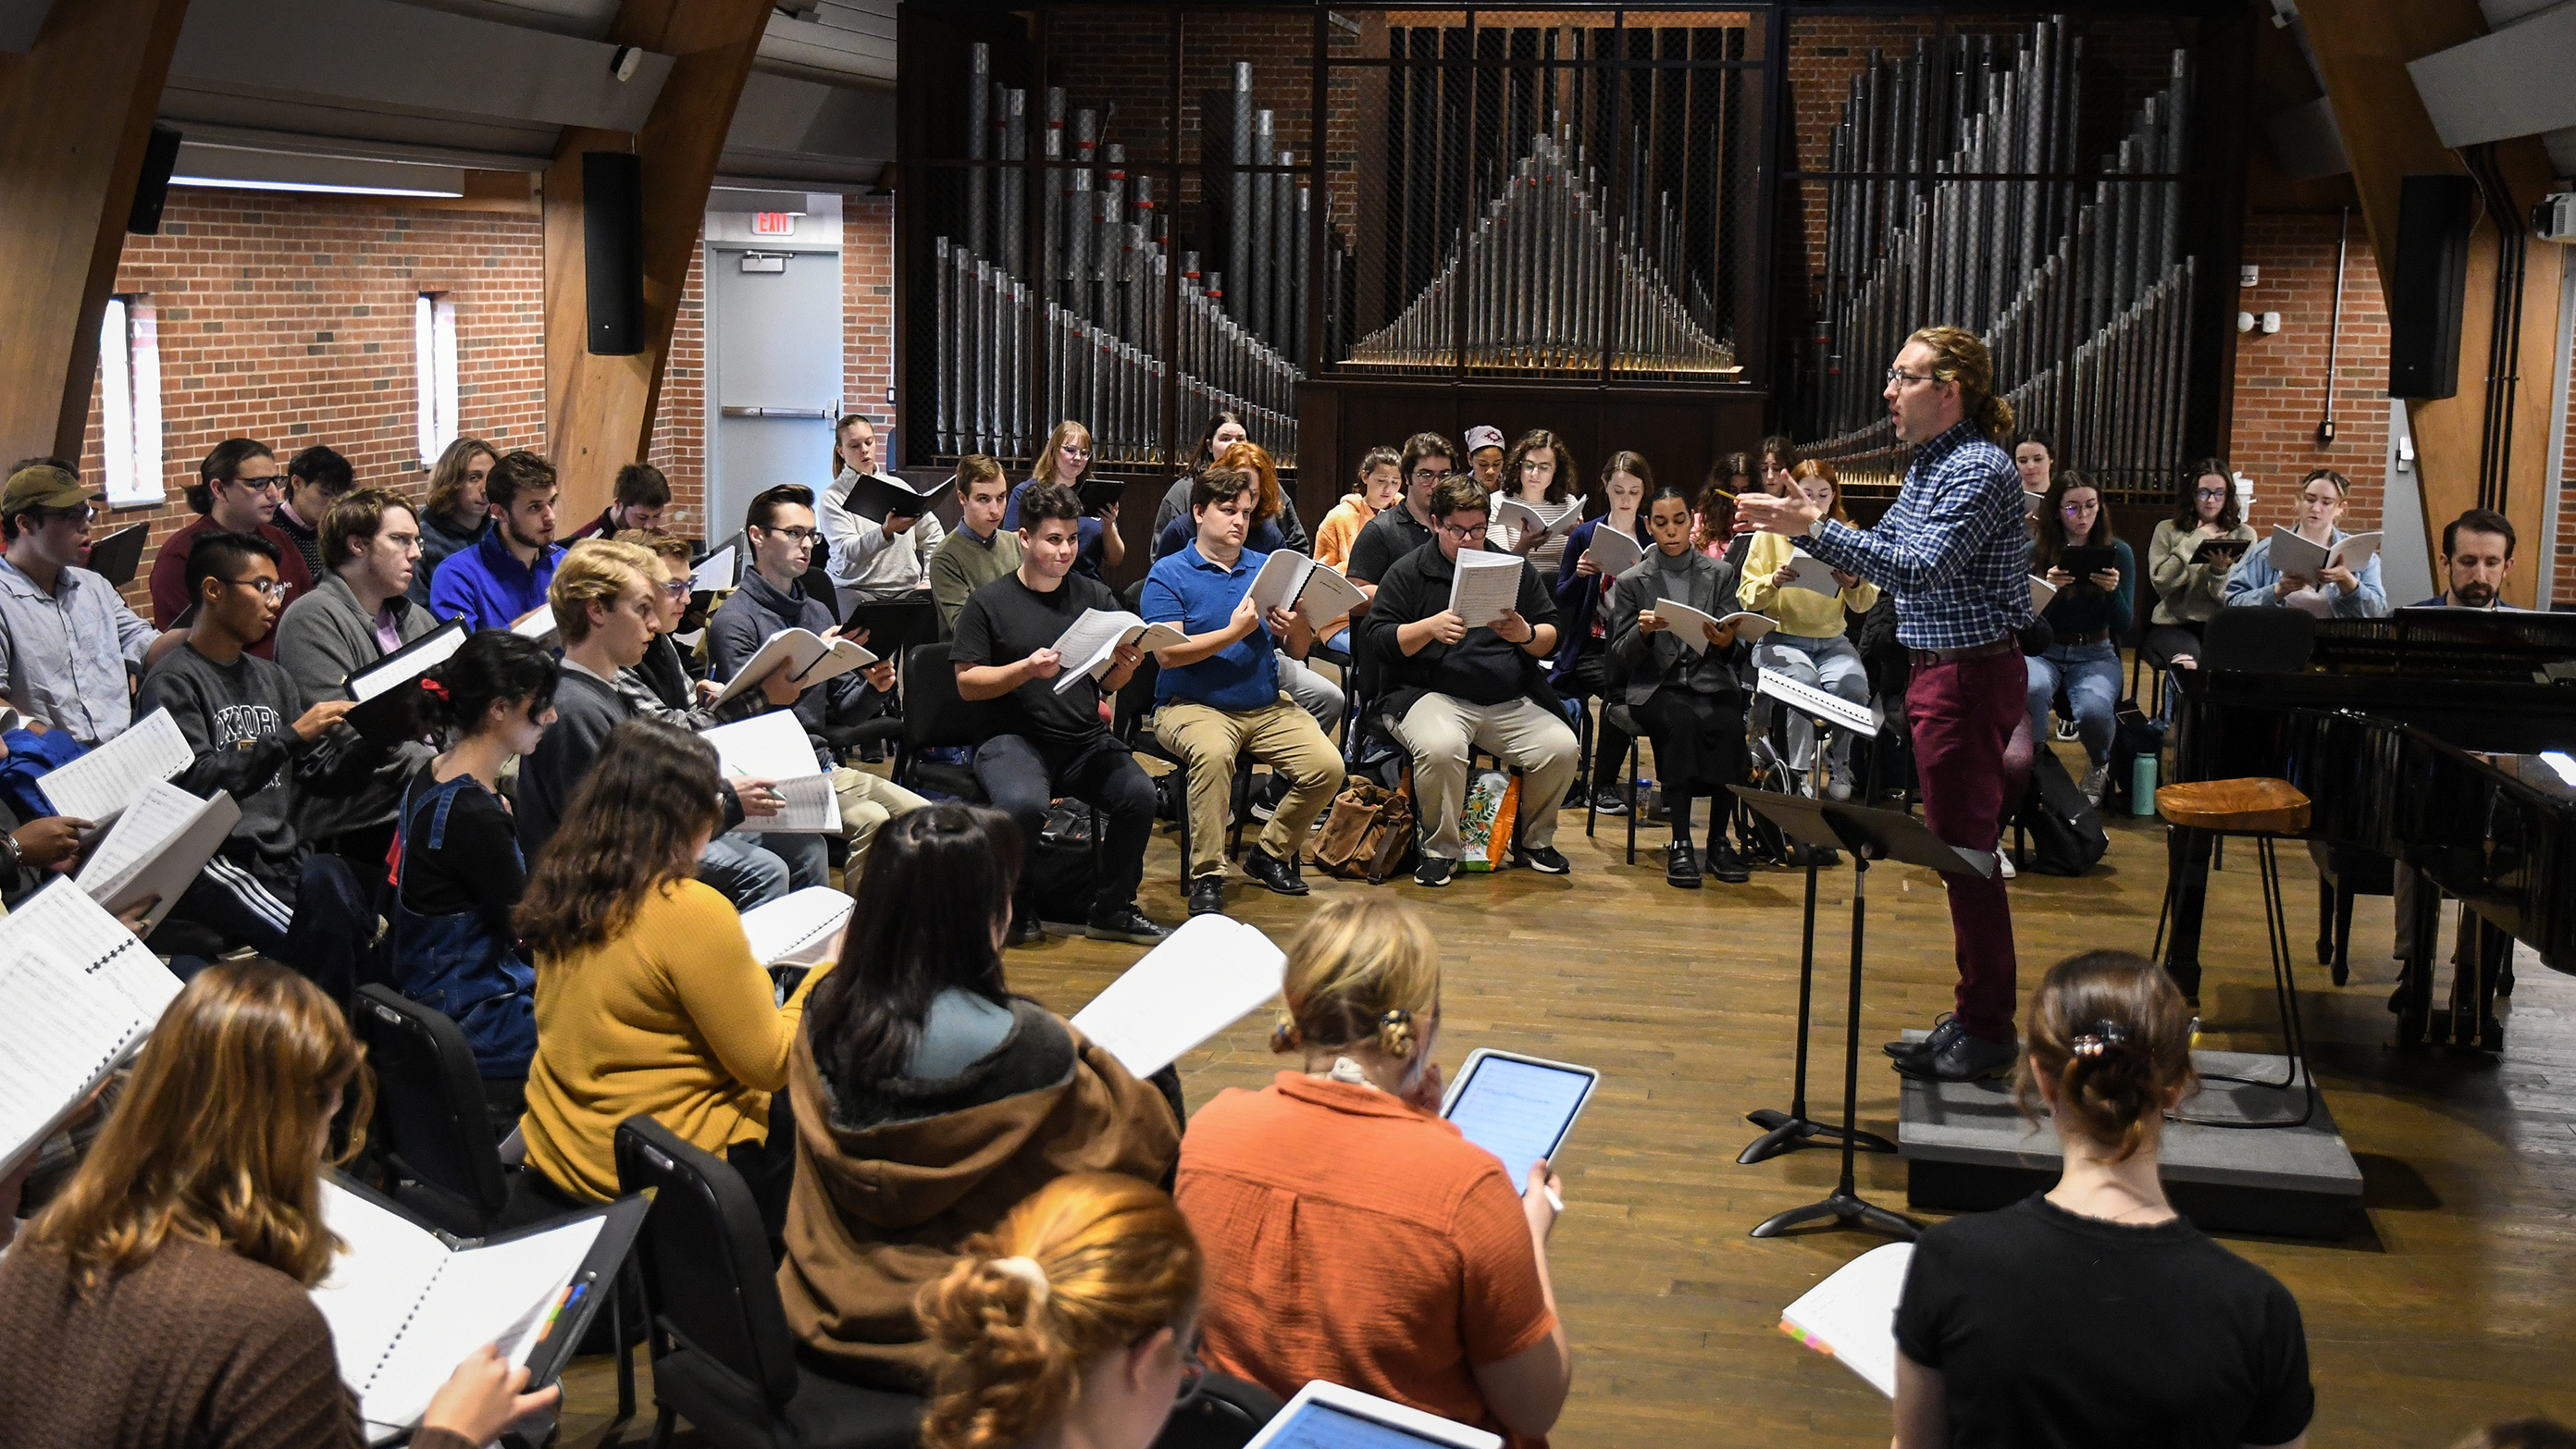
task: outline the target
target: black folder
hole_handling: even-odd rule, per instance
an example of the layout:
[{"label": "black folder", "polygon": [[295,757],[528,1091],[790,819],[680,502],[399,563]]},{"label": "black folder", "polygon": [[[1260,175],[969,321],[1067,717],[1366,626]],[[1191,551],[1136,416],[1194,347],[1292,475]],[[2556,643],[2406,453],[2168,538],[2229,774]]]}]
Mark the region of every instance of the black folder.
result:
[{"label": "black folder", "polygon": [[901,660],[904,650],[936,640],[935,605],[925,592],[920,598],[856,603],[848,610],[842,626],[844,635],[855,638],[862,629],[868,632],[865,647],[879,658]]},{"label": "black folder", "polygon": [[[385,745],[417,737],[421,730],[416,711],[418,689],[397,683],[354,705],[342,718],[370,742]],[[467,631],[462,618],[453,619],[368,666],[347,676],[343,683],[353,698],[358,697],[360,679],[381,676],[405,679],[430,667],[420,663],[421,657],[441,649],[451,649]]]},{"label": "black folder", "polygon": [[936,502],[936,494],[924,494],[900,478],[879,474],[859,476],[855,479],[842,505],[847,511],[881,525],[889,519],[917,518],[931,510]]},{"label": "black folder", "polygon": [[1128,486],[1125,480],[1095,478],[1080,485],[1078,492],[1084,512],[1088,515],[1098,516],[1103,508],[1121,502]]},{"label": "black folder", "polygon": [[2117,568],[2117,550],[2110,546],[2072,546],[2064,549],[2057,565],[2080,581],[2087,580],[2092,573]]},{"label": "black folder", "polygon": [[122,587],[134,577],[140,562],[147,535],[147,524],[138,522],[112,532],[92,543],[85,566],[113,585]]}]

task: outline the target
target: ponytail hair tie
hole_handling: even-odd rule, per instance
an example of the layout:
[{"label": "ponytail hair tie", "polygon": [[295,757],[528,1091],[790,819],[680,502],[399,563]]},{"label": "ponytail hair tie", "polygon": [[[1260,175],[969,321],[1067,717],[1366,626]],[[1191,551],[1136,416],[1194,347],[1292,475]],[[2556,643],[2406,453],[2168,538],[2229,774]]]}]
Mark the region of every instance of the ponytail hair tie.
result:
[{"label": "ponytail hair tie", "polygon": [[1051,1285],[1041,1265],[1027,1256],[1010,1256],[991,1260],[987,1266],[999,1273],[1022,1280],[1031,1289],[1033,1306],[1045,1304],[1051,1293]]},{"label": "ponytail hair tie", "polygon": [[426,693],[443,702],[450,701],[451,695],[447,686],[437,679],[424,676],[420,681],[420,688]]},{"label": "ponytail hair tie", "polygon": [[1378,1019],[1378,1037],[1381,1048],[1400,1060],[1411,1055],[1415,1037],[1411,1012],[1399,1007],[1386,1010]]},{"label": "ponytail hair tie", "polygon": [[2118,1023],[2106,1018],[2097,1020],[2088,1032],[2075,1036],[2070,1045],[2071,1053],[2078,1058],[2097,1059],[2105,1055],[2109,1050],[2126,1044],[2129,1039],[2129,1032]]}]

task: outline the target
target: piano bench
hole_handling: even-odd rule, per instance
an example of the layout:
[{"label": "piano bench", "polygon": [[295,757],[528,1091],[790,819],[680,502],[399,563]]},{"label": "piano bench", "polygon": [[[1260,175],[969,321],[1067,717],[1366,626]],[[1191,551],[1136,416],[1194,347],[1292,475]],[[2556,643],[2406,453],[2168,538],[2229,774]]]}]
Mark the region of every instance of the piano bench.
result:
[{"label": "piano bench", "polygon": [[2223,834],[2264,835],[2299,834],[2307,829],[2310,816],[2310,798],[2288,782],[2277,778],[2254,777],[2165,784],[2156,791],[2157,813],[2171,825]]}]

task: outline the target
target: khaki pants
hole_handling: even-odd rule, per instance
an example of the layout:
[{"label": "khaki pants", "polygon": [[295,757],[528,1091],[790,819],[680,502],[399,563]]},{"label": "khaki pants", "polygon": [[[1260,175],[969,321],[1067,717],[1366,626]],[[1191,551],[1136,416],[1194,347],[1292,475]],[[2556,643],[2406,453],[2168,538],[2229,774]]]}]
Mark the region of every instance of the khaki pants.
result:
[{"label": "khaki pants", "polygon": [[870,849],[878,830],[891,818],[922,807],[930,802],[883,777],[854,768],[844,767],[834,770],[833,781],[849,851],[844,871],[844,885],[854,894]]},{"label": "khaki pants", "polygon": [[1255,710],[1229,713],[1198,703],[1173,699],[1155,710],[1156,739],[1186,764],[1191,831],[1189,873],[1192,879],[1225,873],[1226,816],[1236,755],[1246,750],[1289,781],[1289,792],[1259,836],[1259,847],[1280,862],[1295,862],[1311,825],[1331,801],[1343,779],[1343,760],[1309,713],[1283,698]]},{"label": "khaki pants", "polygon": [[1464,854],[1460,820],[1471,748],[1483,748],[1524,771],[1519,810],[1521,842],[1532,847],[1552,846],[1560,808],[1578,767],[1578,740],[1567,722],[1525,697],[1495,705],[1477,705],[1437,693],[1425,693],[1397,724],[1397,734],[1413,756],[1417,819],[1425,854],[1454,862]]}]

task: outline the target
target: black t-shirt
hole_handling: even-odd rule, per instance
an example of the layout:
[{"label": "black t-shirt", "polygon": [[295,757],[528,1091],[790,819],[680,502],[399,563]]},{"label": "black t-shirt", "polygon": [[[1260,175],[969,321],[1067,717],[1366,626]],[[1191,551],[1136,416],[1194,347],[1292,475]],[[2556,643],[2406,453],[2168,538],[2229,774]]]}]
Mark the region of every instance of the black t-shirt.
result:
[{"label": "black t-shirt", "polygon": [[[415,912],[431,916],[479,910],[494,931],[511,936],[510,916],[526,890],[527,875],[517,843],[515,824],[496,796],[478,786],[465,786],[456,793],[438,849],[429,849],[432,810],[422,809],[404,860],[402,891],[404,902]],[[410,810],[437,784],[424,769],[405,798],[405,810]]]},{"label": "black t-shirt", "polygon": [[1344,570],[1346,578],[1380,585],[1395,563],[1435,537],[1431,529],[1415,520],[1401,500],[1394,506],[1380,511],[1355,536]]},{"label": "black t-shirt", "polygon": [[[1015,571],[976,589],[955,619],[951,663],[975,666],[1011,665],[1054,643],[1087,609],[1117,610],[1118,602],[1103,583],[1070,573],[1056,589],[1042,594],[1024,585]],[[1045,749],[1078,749],[1094,742],[1105,731],[1098,714],[1099,685],[1086,679],[1059,693],[1056,679],[1032,679],[996,702],[1017,723],[1018,731]]]},{"label": "black t-shirt", "polygon": [[[1539,662],[1519,645],[1506,642],[1492,627],[1472,627],[1454,646],[1430,642],[1408,657],[1397,641],[1397,627],[1442,613],[1448,607],[1455,567],[1435,545],[1404,556],[1379,583],[1379,594],[1364,622],[1364,638],[1390,691],[1386,709],[1400,717],[1424,691],[1438,692],[1476,705],[1502,704],[1527,693],[1536,677]],[[1533,627],[1556,623],[1557,612],[1551,591],[1540,583],[1535,567],[1522,558],[1515,610]]]},{"label": "black t-shirt", "polygon": [[1895,1317],[1895,1342],[1908,1359],[1942,1373],[1951,1444],[1985,1449],[2198,1449],[2287,1443],[2306,1429],[2314,1406],[2301,1318],[2295,1299],[2270,1273],[2229,1253],[2183,1219],[2136,1227],[2075,1215],[2036,1195],[2003,1210],[1954,1218],[1929,1229],[1917,1243]]}]

